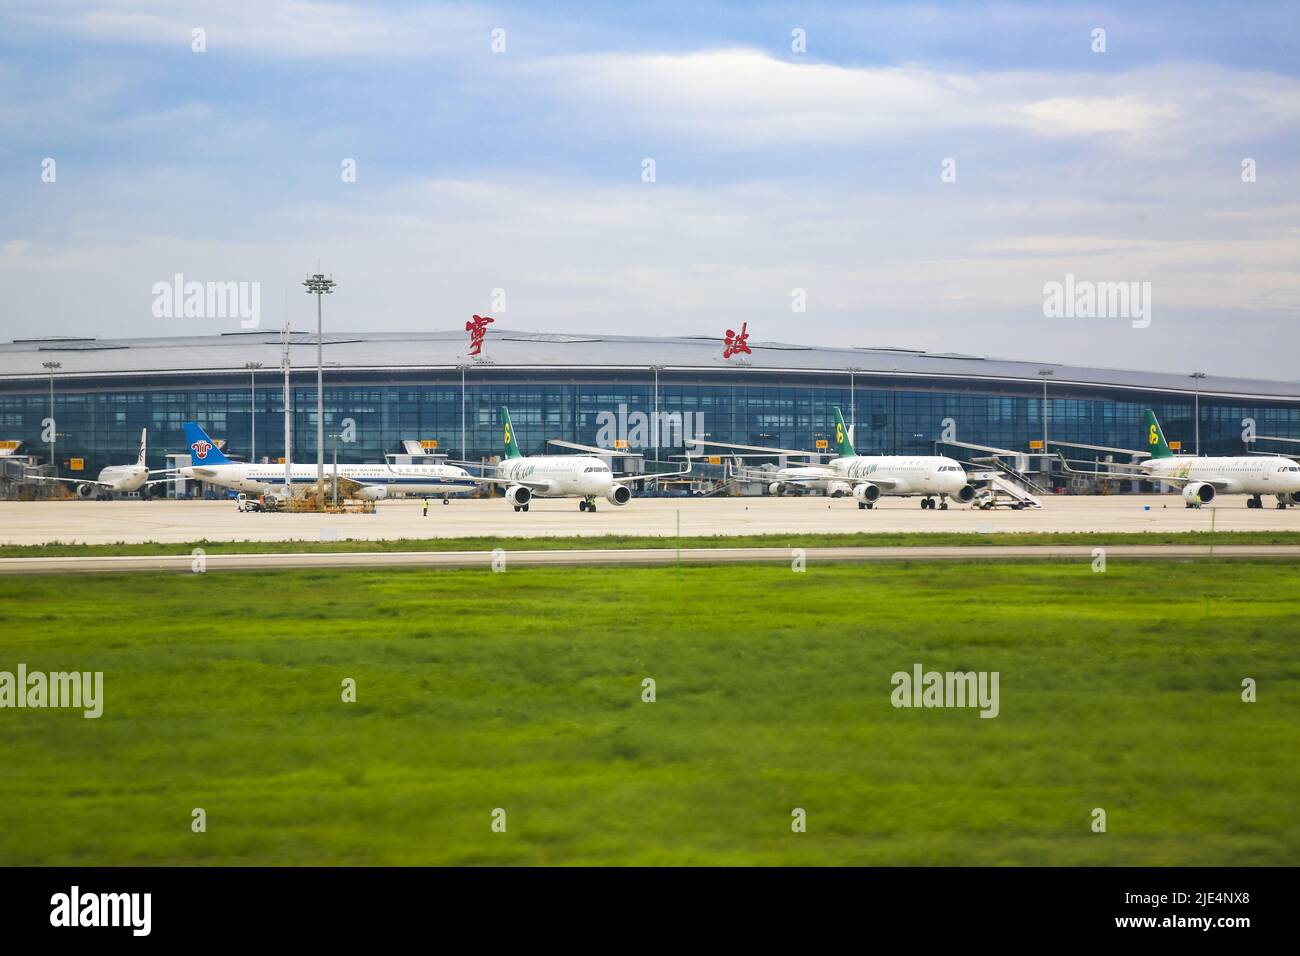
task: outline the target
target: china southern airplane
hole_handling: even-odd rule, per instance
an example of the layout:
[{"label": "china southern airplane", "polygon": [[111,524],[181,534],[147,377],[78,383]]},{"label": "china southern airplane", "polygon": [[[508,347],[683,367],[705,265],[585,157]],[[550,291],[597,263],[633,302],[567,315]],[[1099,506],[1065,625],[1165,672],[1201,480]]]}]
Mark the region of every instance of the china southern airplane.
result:
[{"label": "china southern airplane", "polygon": [[[464,469],[449,465],[405,465],[398,468],[385,464],[345,464],[337,466],[339,488],[349,495],[372,500],[380,500],[399,494],[419,496],[465,492],[476,488],[476,483]],[[281,464],[236,463],[227,458],[198,424],[186,421],[183,427],[190,454],[191,465],[177,470],[178,476],[245,492],[275,494],[283,494],[285,490],[285,467]],[[317,466],[296,464],[289,469],[291,487],[305,488],[314,485],[317,479]],[[325,467],[326,482],[333,480],[334,466],[327,463]]]},{"label": "china southern airplane", "polygon": [[[504,458],[497,467],[497,475],[473,480],[506,485],[505,495],[516,512],[527,512],[532,498],[579,498],[579,510],[585,512],[597,511],[596,499],[601,496],[616,506],[626,505],[632,496],[628,483],[642,480],[687,474],[691,468],[689,457],[686,469],[680,471],[629,475],[615,475],[607,464],[598,457],[583,455],[525,456],[520,452],[507,408],[503,405],[500,410],[503,432]],[[615,451],[563,442],[564,446],[606,454],[620,454]]]},{"label": "china southern airplane", "polygon": [[[944,456],[862,456],[855,452],[839,407],[834,405],[836,458],[824,465],[803,465],[782,469],[774,473],[770,489],[776,494],[788,487],[803,486],[824,490],[831,497],[853,496],[857,500],[859,509],[872,509],[882,495],[906,497],[921,496],[921,508],[947,510],[949,496],[962,504],[974,500],[976,493],[960,463]],[[766,449],[773,453],[783,453],[783,449]]]},{"label": "china southern airplane", "polygon": [[174,479],[168,478],[150,480],[150,474],[173,474],[167,470],[150,471],[146,465],[147,445],[147,428],[142,428],[137,463],[129,465],[110,465],[101,470],[96,480],[28,475],[29,480],[47,482],[60,482],[73,484],[77,495],[85,500],[92,497],[107,500],[117,494],[140,492],[142,498],[149,498],[149,486],[164,483]]},{"label": "china southern airplane", "polygon": [[1151,458],[1137,464],[1134,476],[1182,484],[1182,495],[1189,509],[1214,501],[1218,493],[1250,495],[1246,503],[1249,508],[1263,508],[1262,494],[1276,495],[1278,509],[1300,504],[1300,465],[1290,458],[1279,456],[1242,456],[1218,457],[1175,456],[1167,442],[1153,410],[1147,409],[1145,413],[1146,438]]}]

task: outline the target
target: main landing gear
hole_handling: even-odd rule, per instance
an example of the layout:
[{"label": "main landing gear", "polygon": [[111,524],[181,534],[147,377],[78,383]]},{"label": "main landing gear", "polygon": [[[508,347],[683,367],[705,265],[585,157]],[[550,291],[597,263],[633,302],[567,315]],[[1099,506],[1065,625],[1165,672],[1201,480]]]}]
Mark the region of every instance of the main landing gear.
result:
[{"label": "main landing gear", "polygon": [[865,502],[859,501],[858,506],[860,510],[865,509],[874,509],[874,502]]},{"label": "main landing gear", "polygon": [[579,501],[579,508],[580,512],[590,511],[594,513],[597,510],[596,503],[594,496],[589,496]]},{"label": "main landing gear", "polygon": [[519,512],[521,511],[526,512],[530,509],[528,503],[523,505],[518,505],[514,506],[514,511]]},{"label": "main landing gear", "polygon": [[1249,508],[1262,508],[1263,506],[1261,496],[1257,494],[1247,499],[1246,506]]},{"label": "main landing gear", "polygon": [[937,507],[941,510],[948,510],[949,505],[945,498],[938,502],[932,497],[922,498],[921,505],[922,509],[928,509],[933,510]]}]

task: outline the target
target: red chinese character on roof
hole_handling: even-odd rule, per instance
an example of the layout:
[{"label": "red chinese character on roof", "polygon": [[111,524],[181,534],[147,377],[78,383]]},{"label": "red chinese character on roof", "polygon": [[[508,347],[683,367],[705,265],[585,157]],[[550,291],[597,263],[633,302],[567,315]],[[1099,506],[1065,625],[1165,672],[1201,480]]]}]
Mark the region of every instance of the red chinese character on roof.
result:
[{"label": "red chinese character on roof", "polygon": [[723,353],[724,359],[740,353],[752,354],[751,350],[746,343],[748,338],[747,322],[743,322],[741,331],[738,333],[731,329],[727,329],[724,343],[725,347]]},{"label": "red chinese character on roof", "polygon": [[465,325],[465,330],[470,333],[470,350],[468,354],[472,356],[479,356],[484,342],[487,326],[495,321],[492,317],[480,316],[476,314]]}]

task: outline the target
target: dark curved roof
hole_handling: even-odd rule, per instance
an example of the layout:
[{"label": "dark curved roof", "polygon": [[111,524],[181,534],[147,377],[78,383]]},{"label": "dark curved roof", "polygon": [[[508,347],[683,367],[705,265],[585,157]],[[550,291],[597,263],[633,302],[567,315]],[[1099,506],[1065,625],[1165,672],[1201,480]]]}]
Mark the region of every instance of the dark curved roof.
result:
[{"label": "dark curved roof", "polygon": [[[1208,375],[1201,379],[1179,374],[1081,367],[1050,363],[1017,361],[967,355],[869,347],[847,348],[750,341],[751,354],[723,359],[721,339],[704,337],[544,333],[513,331],[493,326],[479,360],[468,357],[466,332],[328,333],[324,340],[325,361],[345,370],[443,369],[478,364],[500,368],[649,368],[715,370],[722,372],[778,370],[917,377],[973,381],[1041,383],[1048,368],[1053,383],[1300,401],[1300,382],[1270,381]],[[0,382],[48,377],[41,362],[60,361],[59,376],[81,378],[228,374],[241,371],[248,362],[261,362],[268,371],[279,368],[281,356],[280,332],[257,330],[217,335],[121,339],[55,338],[18,340],[0,346]],[[294,332],[291,350],[294,368],[315,367],[314,333]]]}]

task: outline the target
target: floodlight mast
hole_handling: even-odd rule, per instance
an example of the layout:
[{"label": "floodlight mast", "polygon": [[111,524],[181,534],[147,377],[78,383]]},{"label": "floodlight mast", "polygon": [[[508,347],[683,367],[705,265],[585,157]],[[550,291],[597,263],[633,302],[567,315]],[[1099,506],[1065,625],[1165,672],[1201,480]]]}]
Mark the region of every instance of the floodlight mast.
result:
[{"label": "floodlight mast", "polygon": [[292,450],[292,422],[290,376],[291,358],[290,353],[291,331],[290,323],[286,320],[281,336],[282,344],[282,367],[283,375],[284,437],[285,493],[286,503],[292,496],[291,466]]},{"label": "floodlight mast", "polygon": [[250,464],[256,464],[256,445],[255,412],[256,397],[255,392],[255,371],[263,367],[262,362],[248,362],[243,365],[250,373],[250,447],[249,458]]},{"label": "floodlight mast", "polygon": [[[50,384],[50,400],[49,404],[50,410],[50,431],[49,452],[51,468],[55,466],[55,440],[57,428],[54,409],[55,405],[54,381],[56,371],[62,368],[62,363],[55,361],[46,361],[41,364],[49,372]],[[57,475],[57,468],[53,473]]]},{"label": "floodlight mast", "polygon": [[317,333],[317,476],[318,498],[323,511],[324,442],[323,379],[322,298],[324,294],[332,294],[333,288],[336,284],[332,278],[318,273],[308,277],[303,283],[307,293],[317,295],[318,312]]}]

